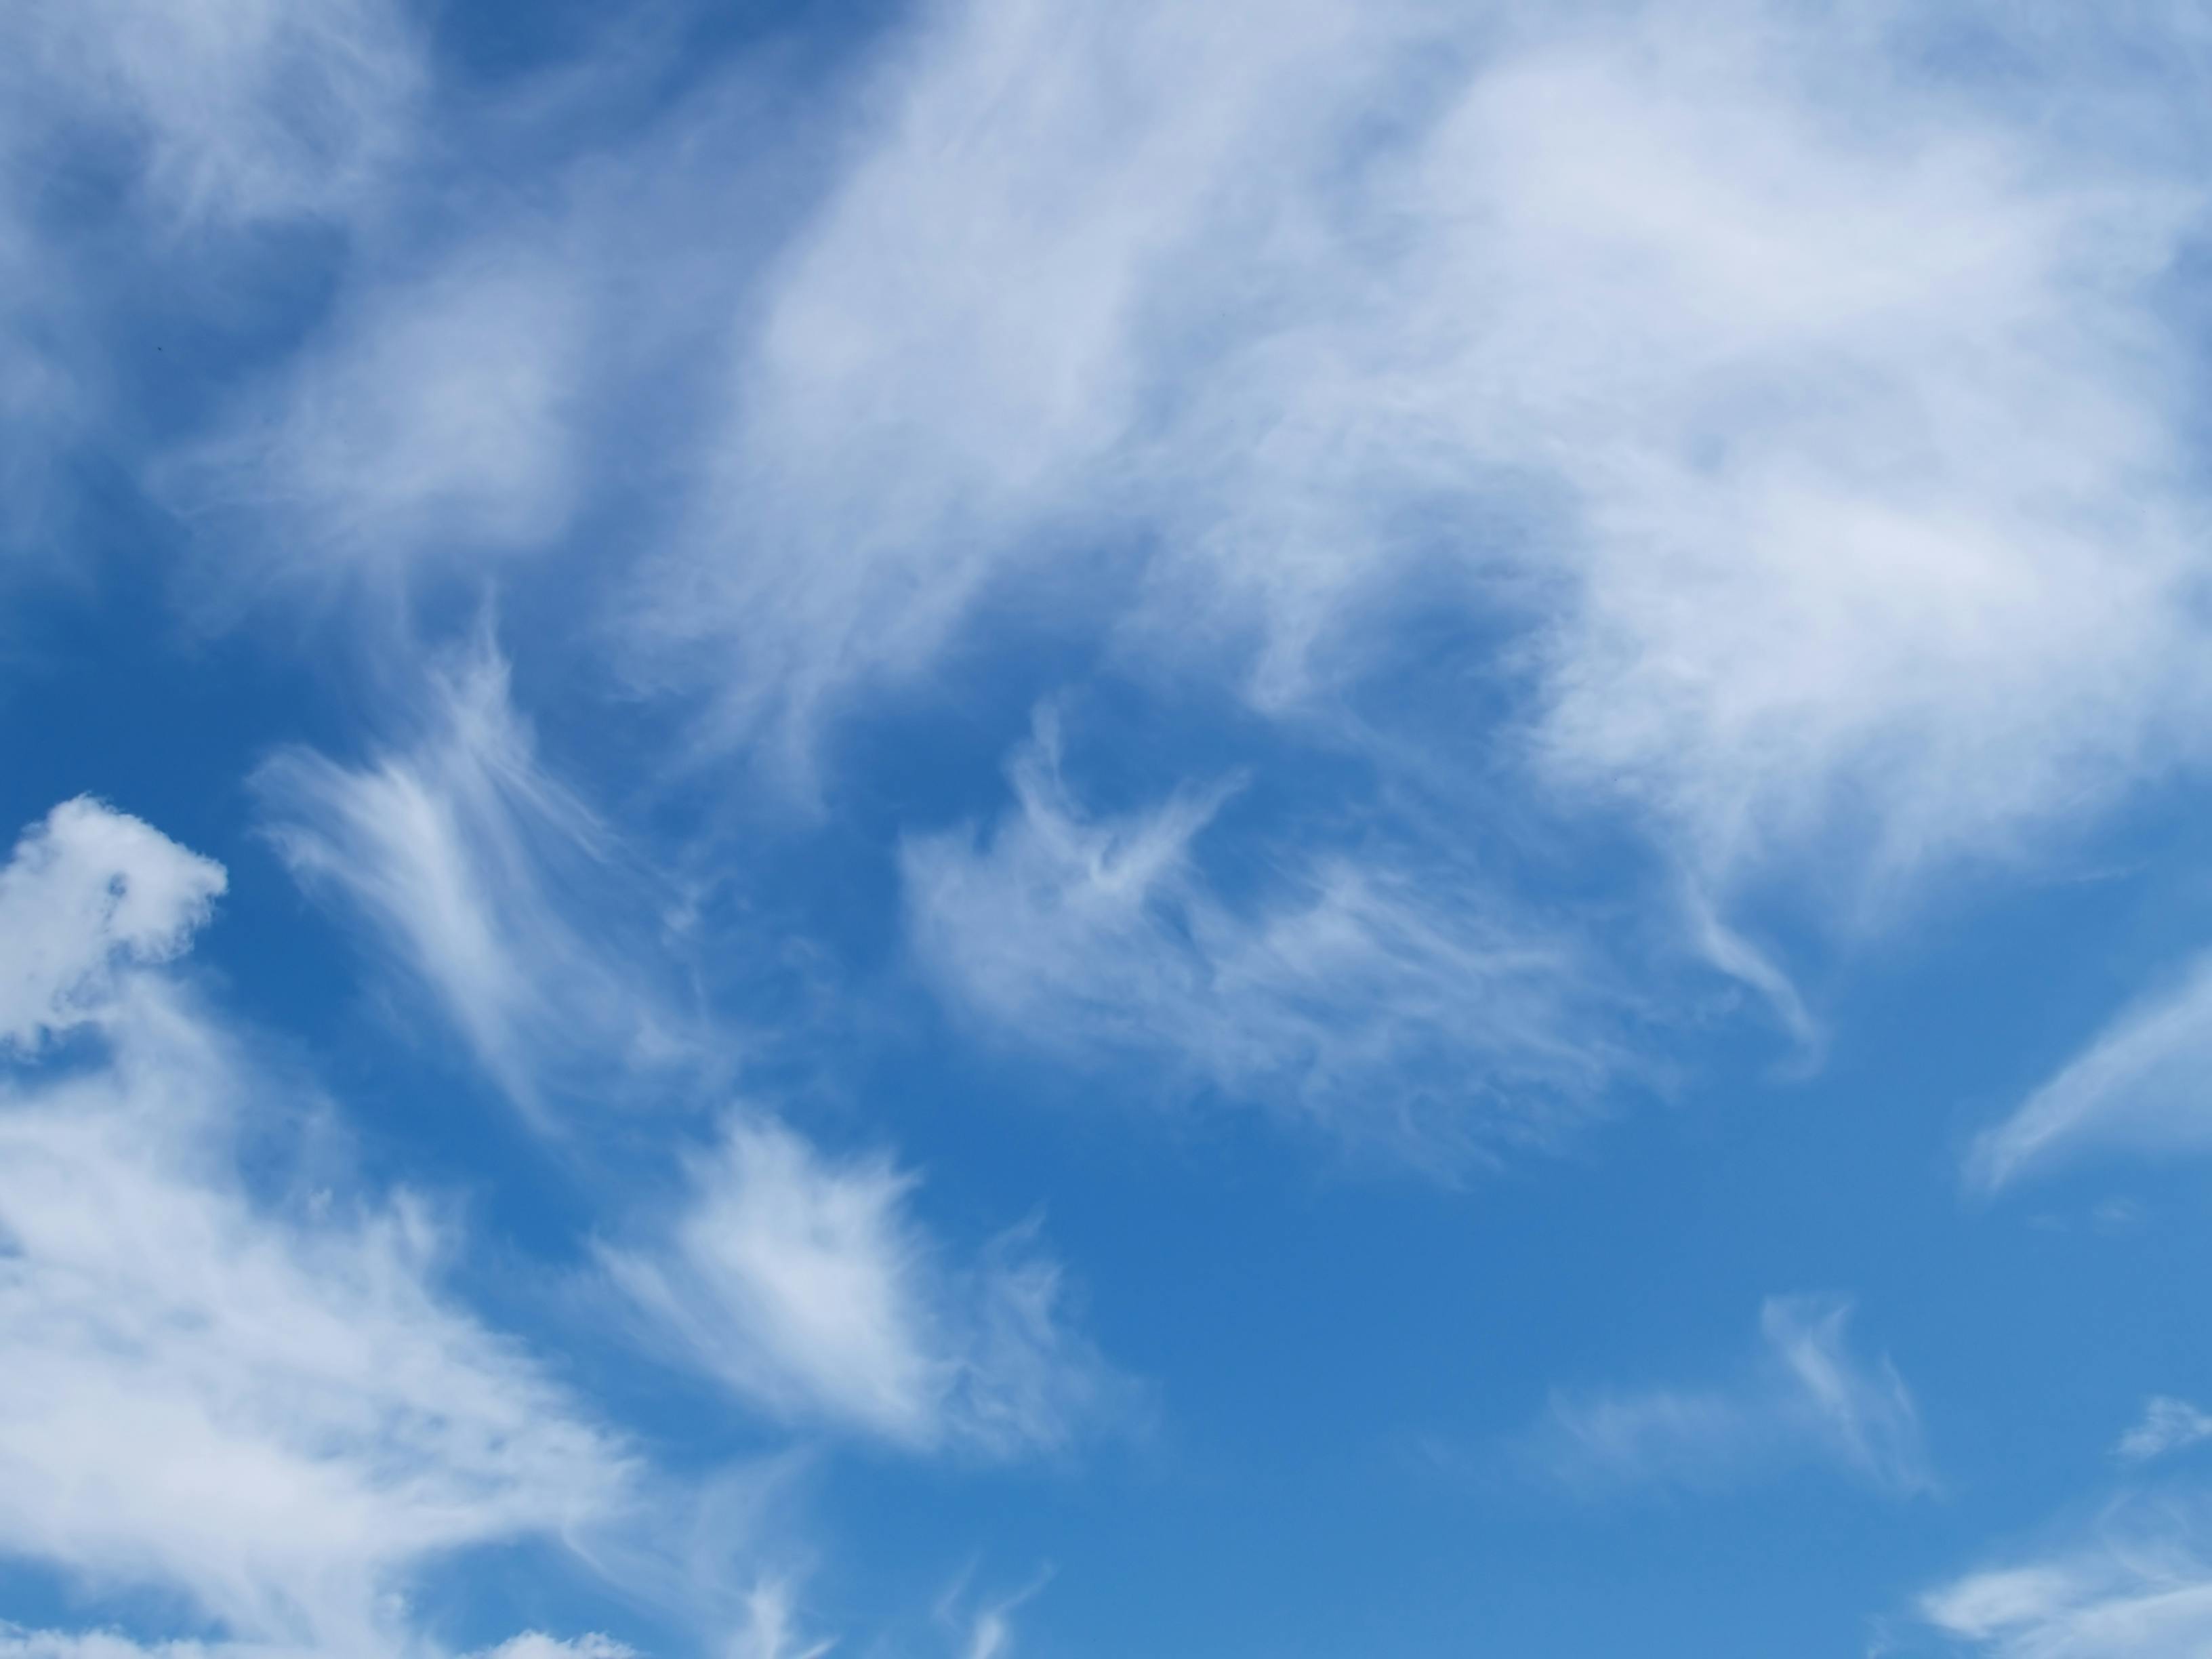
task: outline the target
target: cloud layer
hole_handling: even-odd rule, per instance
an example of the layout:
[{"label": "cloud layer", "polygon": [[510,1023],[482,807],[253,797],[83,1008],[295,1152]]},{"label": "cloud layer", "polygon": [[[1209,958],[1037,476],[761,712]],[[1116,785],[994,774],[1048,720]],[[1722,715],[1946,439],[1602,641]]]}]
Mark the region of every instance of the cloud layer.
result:
[{"label": "cloud layer", "polygon": [[1632,805],[1693,869],[1716,881],[1780,854],[1844,853],[1863,877],[1886,878],[1958,852],[1994,853],[2187,754],[2204,692],[2192,526],[2199,520],[2153,295],[2201,204],[2180,157],[2104,153],[2063,118],[2036,129],[1992,94],[1931,71],[1908,18],[1737,5],[1691,35],[1641,8],[1498,9],[1455,23],[1421,6],[1316,3],[1250,30],[1175,9],[972,4],[934,12],[889,54],[854,161],[781,268],[747,356],[702,529],[659,614],[673,634],[726,630],[714,692],[745,731],[771,719],[812,723],[848,692],[929,670],[985,595],[1095,541],[1156,551],[1115,581],[1076,580],[1136,656],[1231,663],[1259,706],[1295,717],[1388,659],[1394,593],[1521,635],[1519,732],[1543,776]]}]

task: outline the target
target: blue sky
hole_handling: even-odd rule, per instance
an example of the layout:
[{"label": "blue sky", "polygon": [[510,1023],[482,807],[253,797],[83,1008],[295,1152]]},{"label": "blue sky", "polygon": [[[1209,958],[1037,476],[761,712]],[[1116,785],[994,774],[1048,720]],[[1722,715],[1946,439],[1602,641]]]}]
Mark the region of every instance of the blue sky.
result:
[{"label": "blue sky", "polygon": [[2212,887],[2198,834],[2212,781],[2212,475],[2205,466],[2212,25],[2200,7],[1292,1],[1268,7],[981,0],[804,8],[20,0],[0,90],[0,1659],[817,1659],[1635,1655],[2172,1659],[2212,1649]]}]

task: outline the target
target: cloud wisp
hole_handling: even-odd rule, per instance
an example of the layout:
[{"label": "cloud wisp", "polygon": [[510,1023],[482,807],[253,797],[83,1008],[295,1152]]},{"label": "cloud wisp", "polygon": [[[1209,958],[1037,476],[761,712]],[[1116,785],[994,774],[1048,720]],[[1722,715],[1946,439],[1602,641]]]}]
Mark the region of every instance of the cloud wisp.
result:
[{"label": "cloud wisp", "polygon": [[605,1276],[633,1310],[644,1341],[720,1382],[747,1404],[779,1419],[847,1430],[908,1449],[1006,1457],[1063,1450],[1085,1431],[1108,1425],[1127,1401],[1129,1387],[1067,1322],[1060,1268],[1037,1252],[1028,1228],[1000,1237],[970,1263],[955,1263],[910,1212],[916,1177],[879,1156],[840,1158],[826,1154],[778,1120],[742,1112],[726,1121],[717,1145],[690,1160],[689,1190],[665,1226],[599,1249]]},{"label": "cloud wisp", "polygon": [[1266,1101],[1344,1135],[1456,1163],[1506,1144],[1547,1144],[1565,1124],[1588,1116],[1618,1061],[1594,1008],[1595,971],[1570,941],[1541,934],[1476,883],[1353,850],[1286,852],[1282,878],[1263,896],[1232,902],[1206,876],[1197,845],[1233,791],[1233,783],[1180,792],[1153,805],[1117,817],[1090,813],[1064,781],[1057,723],[1048,713],[1008,768],[1014,805],[986,836],[968,829],[908,840],[900,855],[909,935],[918,963],[943,997],[1012,1040],[1054,1052],[1162,1059],[1188,1081],[1237,1099]]},{"label": "cloud wisp", "polygon": [[2039,1556],[1971,1572],[1925,1595],[1919,1604],[1923,1619],[1959,1648],[1997,1659],[2187,1659],[2212,1644],[2212,1564],[2202,1504],[2121,1504],[2106,1512],[2085,1536]]},{"label": "cloud wisp", "polygon": [[2147,1150],[2196,1150],[2212,1146],[2212,1114],[2204,1097],[2204,1079],[2212,1073],[2212,958],[2196,963],[2178,984],[2141,999],[2123,1011],[2004,1120],[1977,1136],[1966,1159],[1965,1176],[1970,1188],[1987,1194],[2100,1145]]},{"label": "cloud wisp", "polygon": [[1935,1490],[1916,1406],[1902,1379],[1887,1357],[1868,1361],[1851,1352],[1847,1340],[1851,1304],[1836,1297],[1795,1296],[1771,1298],[1761,1307],[1759,1348],[1752,1363],[1733,1379],[1709,1386],[1555,1395],[1547,1416],[1522,1449],[1536,1470],[1569,1490],[1594,1495],[1648,1487],[1699,1493],[1733,1490],[1808,1465],[1827,1468],[1875,1492],[1905,1498]]},{"label": "cloud wisp", "polygon": [[162,458],[152,472],[157,493],[224,549],[196,605],[221,618],[280,582],[313,599],[386,589],[404,593],[416,568],[542,549],[556,540],[576,508],[584,468],[574,405],[583,385],[591,324],[578,269],[550,232],[483,236],[412,277],[368,283],[281,374],[254,387],[213,432]]},{"label": "cloud wisp", "polygon": [[402,9],[381,0],[329,0],[311,9],[267,6],[256,0],[218,0],[183,11],[143,0],[90,0],[88,4],[40,12],[25,20],[26,67],[37,70],[30,108],[60,121],[94,119],[137,150],[135,176],[142,208],[173,223],[247,225],[279,217],[347,215],[409,149],[426,79],[421,45]]},{"label": "cloud wisp", "polygon": [[2212,1438],[2212,1416],[2187,1401],[2166,1395],[2154,1395],[2146,1401],[2142,1418],[2124,1434],[2115,1448],[2115,1455],[2126,1463],[2142,1464],[2181,1451]]},{"label": "cloud wisp", "polygon": [[619,1101],[648,1080],[706,1058],[701,1030],[652,951],[657,927],[648,884],[626,867],[617,840],[581,799],[546,769],[509,697],[507,667],[487,638],[430,678],[417,740],[351,768],[308,750],[284,750],[263,765],[254,780],[272,839],[296,878],[357,919],[382,952],[430,997],[485,1072],[519,1107],[549,1125],[556,1103],[589,1092]]},{"label": "cloud wisp", "polygon": [[55,568],[51,543],[76,506],[68,463],[116,437],[130,356],[115,325],[144,302],[140,283],[209,281],[247,240],[277,228],[349,231],[373,216],[419,139],[428,76],[423,44],[405,9],[381,0],[333,0],[300,8],[228,0],[180,9],[143,0],[89,0],[83,5],[21,8],[0,81],[0,271],[7,277],[0,303],[0,476],[9,486],[0,520],[5,550]]}]

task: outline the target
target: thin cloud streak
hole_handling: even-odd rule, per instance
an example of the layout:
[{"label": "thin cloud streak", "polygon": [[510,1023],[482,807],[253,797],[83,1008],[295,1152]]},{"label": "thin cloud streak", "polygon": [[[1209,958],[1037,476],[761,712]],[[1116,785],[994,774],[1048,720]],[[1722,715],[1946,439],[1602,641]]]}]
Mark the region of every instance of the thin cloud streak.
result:
[{"label": "thin cloud streak", "polygon": [[2212,1417],[2187,1401],[2160,1395],[2146,1401],[2142,1418],[2124,1434],[2115,1449],[2115,1455],[2127,1463],[2140,1464],[2173,1454],[2212,1439]]},{"label": "thin cloud streak", "polygon": [[2203,1082],[2212,1065],[2212,957],[2196,963],[2176,986],[2142,999],[2117,1015],[2082,1050],[2034,1090],[2006,1120],[1978,1134],[1965,1158],[1965,1178],[1970,1188],[1986,1195],[2100,1145],[2139,1150],[2192,1150],[2212,1145],[2212,1113],[2205,1109]]},{"label": "thin cloud streak", "polygon": [[1721,1492],[1766,1480],[1802,1465],[1826,1466],[1876,1492],[1899,1498],[1930,1492],[1936,1487],[1912,1396],[1887,1356],[1869,1362],[1853,1353],[1846,1341],[1851,1304],[1839,1298],[1798,1296],[1770,1298],[1760,1310],[1760,1351],[1741,1376],[1717,1386],[1555,1395],[1547,1418],[1522,1447],[1534,1468],[1567,1489],[1593,1494],[1653,1486],[1696,1492]]},{"label": "thin cloud streak", "polygon": [[532,732],[511,704],[507,666],[487,636],[429,678],[418,739],[353,768],[301,749],[276,754],[254,776],[271,839],[296,878],[357,919],[385,954],[428,993],[489,1075],[520,1108],[550,1127],[556,1106],[590,1092],[618,1101],[658,1073],[668,1077],[709,1059],[712,1045],[651,953],[656,932],[649,886],[624,870],[619,845],[593,811],[542,764]]}]

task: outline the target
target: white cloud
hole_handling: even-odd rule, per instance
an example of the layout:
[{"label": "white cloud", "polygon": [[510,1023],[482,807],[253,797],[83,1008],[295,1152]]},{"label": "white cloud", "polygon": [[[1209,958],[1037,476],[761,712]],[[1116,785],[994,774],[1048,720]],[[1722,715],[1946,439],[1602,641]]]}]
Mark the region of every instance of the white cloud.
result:
[{"label": "white cloud", "polygon": [[1013,1614],[1042,1591],[1053,1575],[1047,1569],[1021,1589],[991,1599],[979,1599],[969,1595],[972,1570],[963,1573],[939,1601],[937,1620],[952,1633],[952,1646],[959,1659],[1006,1659],[1017,1650]]},{"label": "white cloud", "polygon": [[270,228],[310,225],[353,233],[374,216],[416,143],[425,74],[408,9],[388,0],[211,0],[182,6],[155,0],[84,0],[10,7],[9,50],[0,64],[0,550],[17,570],[64,582],[89,574],[76,529],[88,506],[80,462],[88,453],[123,471],[136,467],[131,435],[144,429],[145,319],[202,283],[221,310],[238,288],[224,261]]},{"label": "white cloud", "polygon": [[1886,1357],[1870,1363],[1851,1353],[1846,1341],[1850,1304],[1835,1298],[1800,1296],[1770,1298],[1761,1309],[1759,1352],[1741,1375],[1716,1386],[1558,1396],[1526,1449],[1546,1474],[1571,1487],[1592,1491],[1654,1484],[1702,1492],[1736,1486],[1806,1463],[1826,1465],[1877,1491],[1904,1497],[1934,1489],[1916,1407],[1903,1381]]},{"label": "white cloud", "polygon": [[1218,892],[1200,867],[1196,846],[1231,791],[1185,791],[1147,810],[1106,818],[1087,814],[1062,781],[1057,727],[1048,714],[1010,768],[1016,808],[983,839],[967,830],[908,840],[901,858],[912,945],[939,991],[1021,1041],[1064,1050],[1163,1055],[1199,1081],[1237,1097],[1268,1101],[1347,1134],[1455,1158],[1512,1139],[1543,1141],[1588,1109],[1616,1063],[1589,1009],[1597,974],[1570,942],[1536,934],[1476,884],[1369,853],[1297,854],[1264,896],[1233,904]]},{"label": "white cloud", "polygon": [[757,1583],[745,1598],[743,1623],[728,1648],[730,1659],[820,1659],[836,1645],[833,1640],[808,1643],[799,1635],[792,1589],[785,1581],[771,1579]]},{"label": "white cloud", "polygon": [[2146,1462],[2212,1438],[2212,1417],[2186,1401],[2162,1395],[2146,1400],[2142,1418],[2124,1435],[2116,1448],[2116,1455],[2128,1462]]},{"label": "white cloud", "polygon": [[1019,573],[1040,601],[1095,617],[1135,656],[1239,677],[1260,706],[1296,717],[1396,653],[1395,595],[1515,632],[1499,673],[1542,775],[1571,793],[1629,805],[1698,878],[1723,888],[1778,855],[1825,854],[1875,884],[1959,853],[1999,854],[2197,750],[2207,694],[2203,629],[2185,595],[2200,564],[2178,386],[2150,292],[2202,211],[2197,168],[2119,134],[2110,64],[2053,29],[2012,40],[2042,88],[2024,106],[1935,70],[1908,12],[1732,5],[1688,32],[1664,9],[1304,4],[1254,11],[981,1],[931,10],[868,83],[852,163],[783,265],[741,369],[701,533],[665,589],[664,630],[734,641],[710,671],[736,727],[815,721],[842,696],[933,666],[983,596]]},{"label": "white cloud", "polygon": [[[0,1624],[0,1659],[313,1659],[313,1650],[264,1643],[229,1640],[143,1641],[115,1631],[27,1630]],[[638,1659],[633,1649],[603,1635],[591,1634],[570,1640],[530,1631],[473,1655],[468,1659]]]},{"label": "white cloud", "polygon": [[896,682],[928,669],[1003,561],[1025,558],[1012,538],[1103,501],[1146,388],[1135,331],[1157,302],[1161,259],[1192,239],[1285,98],[1358,41],[1351,10],[1305,5],[1273,8],[1261,27],[1232,10],[1063,5],[1009,3],[924,8],[856,89],[849,167],[775,269],[729,380],[726,423],[711,434],[690,549],[663,571],[666,584],[649,612],[653,637],[735,641],[710,656],[723,717],[739,735],[779,734],[803,750],[820,720],[857,687]]},{"label": "white cloud", "polygon": [[696,1036],[643,944],[654,932],[647,886],[624,869],[619,846],[590,808],[541,764],[532,736],[509,702],[507,668],[487,638],[429,679],[420,738],[410,746],[351,769],[305,750],[279,753],[255,775],[274,840],[291,870],[310,890],[343,901],[397,962],[426,988],[487,1072],[520,1107],[542,1117],[556,1094],[594,1089],[617,1093],[660,1068],[699,1057]]},{"label": "white cloud", "polygon": [[2006,1120],[1978,1135],[1965,1162],[1968,1184],[1990,1193],[2027,1173],[2100,1143],[2144,1149],[2198,1148],[2212,1144],[2212,1111],[2207,1111],[2203,1083],[2212,1067],[2212,958],[2196,963],[2179,983],[2125,1008],[2077,1054],[2035,1090]]},{"label": "white cloud", "polygon": [[[417,140],[427,158],[398,210],[365,224],[337,269],[337,293],[292,349],[272,357],[200,428],[177,435],[148,471],[154,493],[190,522],[203,557],[187,599],[209,620],[222,623],[263,599],[407,604],[453,574],[521,580],[524,560],[556,561],[561,584],[606,584],[591,597],[615,605],[635,550],[659,538],[676,488],[669,451],[697,422],[701,380],[725,354],[769,243],[788,215],[775,201],[805,167],[805,106],[748,58],[715,66],[678,97],[675,39],[636,15],[607,14],[572,61],[494,84],[458,82],[425,115]],[[588,551],[567,533],[596,511]]]},{"label": "white cloud", "polygon": [[1419,322],[1383,325],[1392,349],[1445,341],[1445,370],[1406,386],[1437,447],[1563,488],[1568,527],[1534,544],[1570,586],[1545,638],[1540,752],[1558,775],[1628,793],[1678,828],[1695,863],[1723,870],[1770,849],[1866,846],[1876,866],[1914,867],[1932,854],[1999,849],[2045,813],[2077,810],[2187,738],[2176,716],[2202,704],[2198,632],[2174,601],[2191,569],[2190,507],[2144,297],[2199,205],[2178,178],[2105,170],[1900,70],[1899,43],[1747,7],[1735,27],[1686,35],[1660,15],[1542,44],[1474,82],[1406,176],[1409,222],[1423,224],[1407,293]]},{"label": "white cloud", "polygon": [[2112,1514],[2083,1542],[2023,1563],[1978,1571],[1928,1594],[1921,1601],[1922,1615],[1935,1629],[1993,1659],[2192,1659],[2212,1645],[2212,1560],[2203,1550],[2200,1520],[2185,1512],[2162,1510],[2143,1515]]},{"label": "white cloud", "polygon": [[19,841],[0,877],[0,936],[8,941],[6,964],[0,970],[0,1042],[35,1049],[44,1037],[96,1017],[112,1000],[117,969],[166,960],[182,951],[227,884],[222,867],[179,847],[147,824],[84,797],[60,805]]},{"label": "white cloud", "polygon": [[520,1634],[477,1656],[476,1659],[637,1659],[635,1650],[602,1634],[588,1634],[577,1638],[562,1639],[534,1631]]},{"label": "white cloud", "polygon": [[[177,1593],[234,1641],[337,1652],[386,1650],[404,1638],[402,1589],[425,1560],[477,1544],[580,1532],[619,1510],[630,1480],[628,1456],[524,1354],[454,1304],[438,1287],[444,1237],[418,1202],[352,1202],[326,1191],[258,1193],[240,1166],[248,1139],[264,1164],[289,1118],[284,1087],[167,975],[144,965],[86,978],[122,939],[146,955],[173,953],[220,883],[220,872],[135,821],[77,802],[25,842],[3,878],[11,908],[83,932],[50,955],[77,973],[58,981],[107,1044],[101,1064],[23,1073],[0,1085],[0,1552],[49,1564],[95,1592],[149,1587]],[[86,905],[85,894],[113,890],[116,903]],[[102,1640],[30,1636],[32,1644]]]},{"label": "white cloud", "polygon": [[1002,1455],[1062,1448],[1112,1405],[1124,1386],[1065,1321],[1060,1269],[1032,1250],[1025,1231],[1003,1237],[971,1265],[955,1265],[908,1212],[916,1178],[880,1157],[836,1160],[774,1119],[738,1114],[726,1122],[719,1146],[690,1161],[690,1194],[660,1237],[600,1249],[605,1272],[644,1319],[648,1338],[760,1408],[793,1421],[824,1421],[919,1450],[950,1448]]},{"label": "white cloud", "polygon": [[265,571],[327,596],[347,577],[402,574],[431,560],[463,554],[537,550],[559,535],[578,501],[582,468],[576,416],[588,343],[579,262],[520,232],[464,248],[424,276],[368,284],[315,343],[232,412],[215,434],[191,443],[157,468],[159,489],[183,512],[221,532],[222,570],[197,602],[216,610],[252,596],[244,552],[258,550]]},{"label": "white cloud", "polygon": [[143,1643],[118,1632],[104,1631],[73,1632],[25,1629],[0,1623],[0,1659],[291,1659],[295,1650],[271,1645],[191,1641]]},{"label": "white cloud", "polygon": [[382,0],[213,0],[184,8],[150,0],[85,0],[83,4],[39,9],[22,18],[21,65],[32,70],[31,106],[60,119],[106,124],[142,148],[143,203],[157,218],[187,224],[343,211],[405,152],[423,74],[418,45],[400,9]]}]

